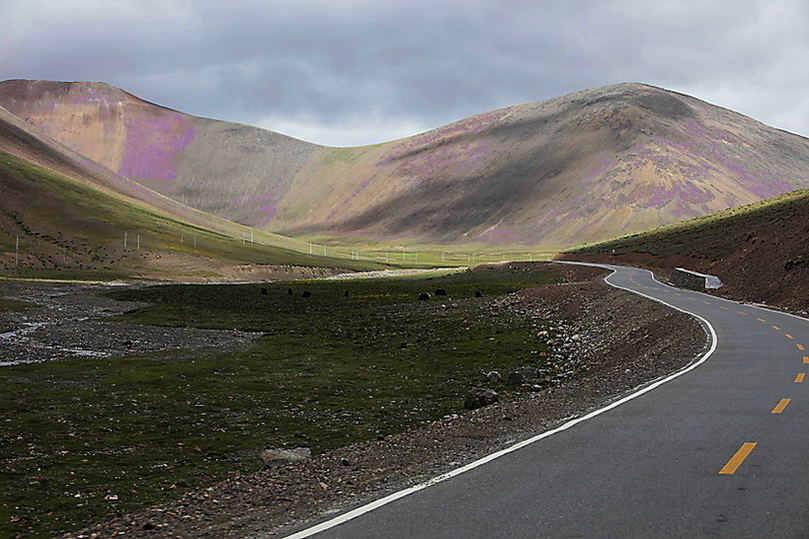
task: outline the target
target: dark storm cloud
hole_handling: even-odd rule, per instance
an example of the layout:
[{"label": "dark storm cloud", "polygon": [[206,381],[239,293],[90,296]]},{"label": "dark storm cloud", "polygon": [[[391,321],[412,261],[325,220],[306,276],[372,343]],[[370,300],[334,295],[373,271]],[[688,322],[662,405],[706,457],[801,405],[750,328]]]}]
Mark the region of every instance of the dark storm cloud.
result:
[{"label": "dark storm cloud", "polygon": [[553,97],[578,90],[626,81],[646,82],[685,92],[788,129],[809,134],[809,101],[801,94],[807,77],[799,67],[807,52],[807,9],[801,1],[587,1],[470,1],[450,0],[279,2],[160,1],[82,2],[11,0],[0,28],[0,78],[34,78],[105,81],[160,104],[194,114],[256,124],[331,145],[369,143],[405,135],[494,108]]}]

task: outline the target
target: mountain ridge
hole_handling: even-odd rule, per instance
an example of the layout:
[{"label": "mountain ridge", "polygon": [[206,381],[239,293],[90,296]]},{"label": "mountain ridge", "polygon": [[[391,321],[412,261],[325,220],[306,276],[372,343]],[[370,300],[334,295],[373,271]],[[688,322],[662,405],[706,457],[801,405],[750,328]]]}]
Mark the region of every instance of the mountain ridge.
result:
[{"label": "mountain ridge", "polygon": [[194,117],[151,103],[108,85],[9,81],[0,84],[0,104],[67,145],[147,187],[203,211],[250,226],[287,235],[346,237],[385,241],[443,244],[524,245],[553,249],[602,240],[749,203],[809,186],[809,140],[689,96],[640,83],[625,83],[482,113],[408,138],[364,147],[340,148],[319,146],[255,127]]}]

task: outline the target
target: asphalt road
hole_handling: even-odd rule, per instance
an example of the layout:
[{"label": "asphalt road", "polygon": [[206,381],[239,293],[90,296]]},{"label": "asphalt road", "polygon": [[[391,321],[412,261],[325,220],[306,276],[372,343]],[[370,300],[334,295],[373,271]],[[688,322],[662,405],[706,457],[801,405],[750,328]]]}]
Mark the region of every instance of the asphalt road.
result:
[{"label": "asphalt road", "polygon": [[659,284],[644,269],[620,268],[608,279],[611,284],[636,291],[702,317],[716,331],[716,348],[700,365],[616,407],[425,488],[392,496],[377,508],[365,507],[292,537],[343,538],[546,537],[809,537],[809,379],[802,381],[809,370],[809,320]]}]

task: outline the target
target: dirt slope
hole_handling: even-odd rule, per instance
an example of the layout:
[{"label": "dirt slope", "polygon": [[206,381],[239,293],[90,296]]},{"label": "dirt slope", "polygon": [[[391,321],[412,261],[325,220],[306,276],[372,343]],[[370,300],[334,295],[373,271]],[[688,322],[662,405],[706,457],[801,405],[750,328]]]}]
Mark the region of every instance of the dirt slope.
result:
[{"label": "dirt slope", "polygon": [[407,139],[361,148],[323,148],[262,129],[193,117],[158,106],[104,84],[37,81],[0,82],[0,104],[63,143],[119,173],[198,209],[266,230],[297,234],[308,233],[430,243],[525,244],[549,249],[602,240],[760,200],[809,185],[809,141],[691,97],[640,84],[622,84],[488,112]]},{"label": "dirt slope", "polygon": [[594,246],[564,255],[568,259],[599,261],[644,266],[658,271],[664,278],[676,267],[683,267],[719,276],[724,285],[717,293],[731,298],[763,303],[809,314],[809,191],[802,190],[747,207],[663,229]]}]

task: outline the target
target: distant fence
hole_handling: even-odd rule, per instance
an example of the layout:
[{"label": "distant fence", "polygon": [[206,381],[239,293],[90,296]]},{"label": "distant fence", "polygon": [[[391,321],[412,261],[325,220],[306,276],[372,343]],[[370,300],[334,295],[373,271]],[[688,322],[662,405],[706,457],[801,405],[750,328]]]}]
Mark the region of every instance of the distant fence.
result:
[{"label": "distant fence", "polygon": [[377,264],[432,267],[455,266],[470,266],[479,264],[545,260],[550,259],[553,253],[545,251],[478,249],[456,246],[447,250],[441,246],[356,247],[321,244],[280,236],[262,234],[245,228],[240,237],[232,236],[189,228],[184,231],[145,229],[121,230],[118,237],[98,238],[94,241],[80,240],[76,242],[61,238],[42,236],[25,231],[21,234],[13,231],[0,238],[0,268],[10,269],[31,267],[31,258],[42,244],[50,244],[52,252],[56,248],[58,254],[49,253],[40,257],[55,269],[63,267],[80,267],[84,260],[90,260],[101,265],[111,264],[116,251],[113,245],[121,246],[126,253],[143,249],[153,251],[205,251],[212,248],[212,238],[266,247],[272,247],[300,253],[346,260],[371,262]]},{"label": "distant fence", "polygon": [[696,290],[704,290],[717,289],[722,286],[721,280],[717,277],[700,273],[682,268],[675,268],[670,280],[676,286]]}]

